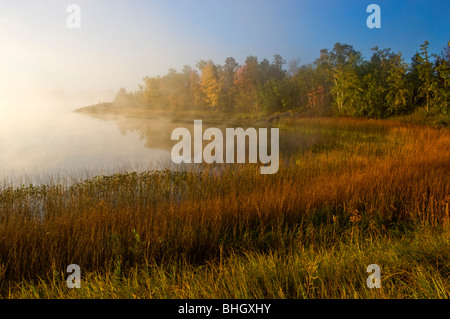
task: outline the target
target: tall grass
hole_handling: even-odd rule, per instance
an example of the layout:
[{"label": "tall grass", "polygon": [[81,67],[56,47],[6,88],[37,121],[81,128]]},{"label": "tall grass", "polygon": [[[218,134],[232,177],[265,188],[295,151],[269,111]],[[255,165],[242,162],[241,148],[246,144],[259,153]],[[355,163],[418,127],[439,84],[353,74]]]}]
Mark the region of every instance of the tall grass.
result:
[{"label": "tall grass", "polygon": [[[291,120],[280,124],[282,134],[297,137],[296,142],[286,146],[279,172],[273,175],[261,175],[255,165],[207,166],[197,171],[129,173],[101,176],[71,185],[54,184],[3,189],[0,195],[0,292],[4,297],[95,298],[102,297],[125,298],[345,298],[448,298],[450,294],[450,246],[449,217],[450,135],[448,130],[386,121],[324,118]],[[71,291],[65,285],[65,268],[73,262],[81,267],[83,276],[82,288]],[[382,289],[368,289],[366,267],[374,262],[382,268]]]}]

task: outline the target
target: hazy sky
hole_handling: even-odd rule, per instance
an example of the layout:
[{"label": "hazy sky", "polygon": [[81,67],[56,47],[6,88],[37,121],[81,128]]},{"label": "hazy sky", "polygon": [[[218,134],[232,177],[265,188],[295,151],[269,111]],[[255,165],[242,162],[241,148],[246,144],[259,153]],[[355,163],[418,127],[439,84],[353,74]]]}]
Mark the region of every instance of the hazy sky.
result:
[{"label": "hazy sky", "polygon": [[[170,67],[181,70],[184,64],[194,66],[199,59],[211,59],[215,62],[222,64],[227,56],[233,56],[241,64],[249,54],[272,60],[273,54],[280,54],[287,60],[298,58],[301,64],[310,63],[317,57],[321,48],[332,48],[336,41],[351,44],[367,57],[371,47],[390,48],[394,51],[401,51],[408,60],[425,40],[429,40],[431,50],[438,53],[450,39],[450,0],[414,0],[410,1],[352,0],[339,1],[335,0],[171,0],[39,0],[0,0],[0,93],[26,90],[99,90],[125,88],[135,90],[145,76],[165,75]],[[381,29],[369,29],[366,25],[366,7],[374,2],[381,7]],[[73,2],[81,7],[81,29],[68,29],[66,22],[69,15],[65,10]]]}]

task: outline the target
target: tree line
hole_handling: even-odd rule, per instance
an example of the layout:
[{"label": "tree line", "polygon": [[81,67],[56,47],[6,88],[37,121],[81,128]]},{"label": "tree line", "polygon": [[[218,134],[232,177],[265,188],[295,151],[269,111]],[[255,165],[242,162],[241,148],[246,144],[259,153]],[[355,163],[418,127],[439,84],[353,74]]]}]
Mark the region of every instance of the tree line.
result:
[{"label": "tree line", "polygon": [[450,44],[438,54],[429,53],[429,44],[426,40],[408,64],[400,53],[395,53],[388,49],[371,48],[372,56],[368,59],[364,59],[362,53],[354,49],[352,45],[336,43],[332,50],[322,49],[319,56],[313,63],[300,66],[297,60],[292,60],[285,68],[286,62],[278,53],[271,62],[266,59],[259,61],[256,56],[248,56],[242,66],[232,57],[227,58],[222,66],[210,60],[199,60],[195,67],[186,66],[179,72],[171,68],[165,76],[145,77],[137,92],[127,93],[125,89],[120,89],[114,101],[116,105],[140,107],[150,109],[191,110],[214,110],[226,112],[258,112],[273,113],[291,110],[300,111],[311,111],[321,114],[338,114],[361,117],[381,118],[409,113],[418,108],[424,108],[428,114],[450,114]]}]

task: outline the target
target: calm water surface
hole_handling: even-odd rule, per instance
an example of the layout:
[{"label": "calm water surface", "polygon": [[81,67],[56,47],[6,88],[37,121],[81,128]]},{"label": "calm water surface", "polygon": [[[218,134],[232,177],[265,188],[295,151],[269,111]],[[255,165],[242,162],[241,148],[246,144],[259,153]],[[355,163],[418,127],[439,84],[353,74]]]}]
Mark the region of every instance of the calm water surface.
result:
[{"label": "calm water surface", "polygon": [[[175,142],[171,140],[171,133],[177,127],[185,127],[193,132],[193,122],[180,120],[174,121],[168,118],[147,116],[142,118],[136,117],[105,115],[96,116],[72,112],[77,108],[113,99],[114,95],[103,100],[71,94],[52,96],[47,95],[34,97],[26,95],[6,100],[0,93],[0,188],[15,185],[30,184],[69,183],[103,174],[112,174],[117,172],[153,170],[168,168],[173,169],[184,169],[171,161],[170,152]],[[294,154],[320,141],[320,137],[311,135],[305,136],[289,130],[280,130],[280,155]]]},{"label": "calm water surface", "polygon": [[[8,100],[0,98],[0,185],[23,183],[43,183],[61,176],[80,178],[87,176],[94,176],[99,173],[108,173],[126,170],[155,169],[160,168],[165,165],[170,158],[170,154],[168,150],[152,147],[139,131],[121,127],[115,122],[95,118],[72,112],[77,107],[96,103],[98,101],[84,102],[80,99],[52,98],[40,98],[32,99],[23,97]],[[153,125],[148,121],[149,126]]]}]

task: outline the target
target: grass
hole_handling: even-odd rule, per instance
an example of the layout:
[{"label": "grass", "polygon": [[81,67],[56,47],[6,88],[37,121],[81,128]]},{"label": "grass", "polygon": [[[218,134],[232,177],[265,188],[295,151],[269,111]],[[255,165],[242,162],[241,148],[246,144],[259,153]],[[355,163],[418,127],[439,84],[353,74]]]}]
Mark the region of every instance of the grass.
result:
[{"label": "grass", "polygon": [[[0,193],[0,295],[5,298],[450,298],[450,229],[449,212],[450,190],[450,135],[448,129],[391,121],[325,118],[303,119],[286,119],[279,123],[282,155],[279,173],[272,175],[261,175],[255,165],[223,165],[219,171],[213,166],[182,172],[169,171],[119,174],[97,177],[70,185],[56,183],[45,185],[3,189]],[[65,268],[72,263],[79,264],[82,274],[82,289],[67,289]],[[370,289],[366,287],[367,266],[375,263],[381,267],[382,289]]]}]

